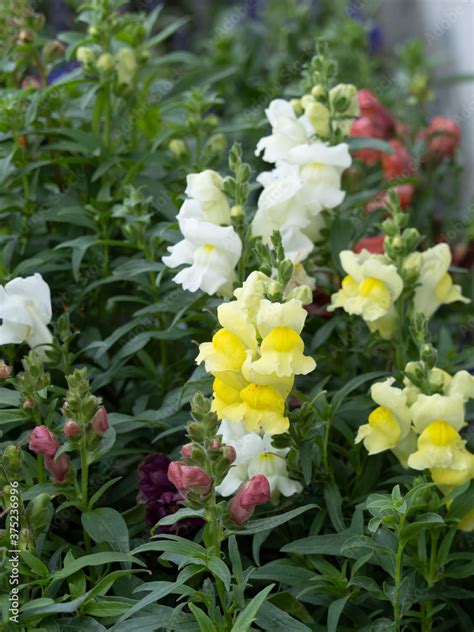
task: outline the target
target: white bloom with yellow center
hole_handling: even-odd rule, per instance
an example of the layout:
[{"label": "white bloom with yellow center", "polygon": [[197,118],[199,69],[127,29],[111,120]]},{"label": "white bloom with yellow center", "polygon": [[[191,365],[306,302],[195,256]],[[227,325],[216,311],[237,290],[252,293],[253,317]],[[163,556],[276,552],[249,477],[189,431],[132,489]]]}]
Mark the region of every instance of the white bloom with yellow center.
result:
[{"label": "white bloom with yellow center", "polygon": [[223,417],[231,422],[236,423],[242,422],[247,430],[253,432],[259,432],[261,428],[265,432],[272,434],[280,434],[285,432],[289,426],[289,421],[285,414],[285,399],[276,389],[271,386],[251,383],[240,391],[241,403],[228,406],[222,410]]},{"label": "white bloom with yellow center", "polygon": [[170,255],[163,257],[163,261],[168,267],[173,268],[183,265],[189,266],[180,271],[173,279],[175,283],[180,284],[186,291],[195,292],[200,289],[210,295],[219,292],[223,294],[231,294],[234,277],[234,269],[240,258],[242,247],[240,239],[232,227],[222,227],[192,218],[180,220],[180,227],[184,239],[175,245],[168,248]]},{"label": "white bloom with yellow center", "polygon": [[33,275],[25,278],[20,277],[10,281],[4,286],[0,286],[0,345],[11,344],[19,344],[25,342],[32,348],[43,345],[51,344],[53,337],[47,326],[51,322],[52,312],[50,288],[38,272]]},{"label": "white bloom with yellow center", "polygon": [[281,99],[276,99],[271,102],[265,112],[268,120],[272,128],[272,134],[263,138],[258,142],[255,154],[258,155],[263,152],[263,160],[274,163],[281,160],[284,160],[289,150],[296,146],[303,144],[308,143],[314,133],[314,131],[305,116],[297,117],[292,105],[288,101]]},{"label": "white bloom with yellow center", "polygon": [[468,303],[471,301],[462,295],[460,285],[454,285],[451,275],[448,272],[451,262],[451,252],[449,246],[445,243],[440,243],[422,253],[422,263],[418,280],[419,286],[415,289],[414,302],[414,306],[415,312],[424,314],[426,318],[431,317],[434,312],[443,304],[447,304],[458,301]]},{"label": "white bloom with yellow center", "polygon": [[279,492],[286,496],[290,496],[301,491],[303,487],[300,483],[289,478],[285,456],[290,449],[276,449],[271,445],[272,437],[268,434],[248,433],[243,424],[239,423],[234,424],[224,420],[219,427],[217,434],[222,435],[222,440],[224,444],[232,446],[236,451],[236,459],[224,479],[216,489],[219,494],[226,496],[233,494],[242,484],[257,474],[263,474],[269,482],[271,493]]},{"label": "white bloom with yellow center", "polygon": [[473,476],[473,455],[466,450],[465,443],[453,427],[445,421],[436,420],[429,424],[418,437],[418,449],[408,459],[408,465],[412,468],[418,470],[430,469],[434,482],[442,488],[461,485]]},{"label": "white bloom with yellow center", "polygon": [[383,382],[373,384],[371,388],[371,397],[379,406],[369,415],[368,424],[360,426],[355,442],[359,444],[362,440],[369,454],[376,454],[389,449],[394,451],[399,448],[397,456],[400,456],[403,463],[406,444],[412,442],[412,438],[408,439],[404,444],[400,445],[410,434],[411,422],[409,409],[406,403],[406,394],[400,389],[393,386],[396,378],[389,378]]},{"label": "white bloom with yellow center", "polygon": [[273,329],[281,327],[289,327],[298,334],[302,331],[307,315],[307,313],[302,304],[298,299],[292,299],[284,303],[280,303],[272,302],[267,299],[261,299],[257,315],[257,326],[259,334],[263,338],[269,334]]},{"label": "white bloom with yellow center", "polygon": [[212,374],[227,372],[240,372],[241,367],[246,358],[246,347],[238,336],[226,329],[222,328],[217,331],[214,335],[211,342],[206,342],[199,345],[199,353],[196,359],[197,365],[204,361],[206,371]]},{"label": "white bloom with yellow center", "polygon": [[415,431],[419,434],[423,432],[428,425],[435,421],[440,419],[452,426],[455,431],[459,431],[465,425],[464,414],[464,400],[462,394],[458,393],[446,396],[439,394],[428,395],[420,394],[410,408],[410,413]]},{"label": "white bloom with yellow center", "polygon": [[188,207],[193,206],[201,212],[202,219],[206,220],[217,225],[230,223],[230,207],[226,196],[223,191],[223,179],[218,173],[212,170],[205,170],[205,171],[187,176],[187,186],[185,191],[190,199],[186,200],[181,208],[178,216],[178,220],[186,211]]},{"label": "white bloom with yellow center", "polygon": [[240,301],[229,301],[231,302],[221,304],[217,309],[217,313],[219,322],[222,326],[240,338],[245,345],[254,352],[257,348],[257,339],[256,328],[252,322],[248,312]]},{"label": "white bloom with yellow center", "polygon": [[382,330],[385,326],[385,337],[389,336],[394,325],[388,326],[394,312],[394,303],[400,295],[403,289],[403,282],[396,269],[383,255],[376,255],[364,250],[357,254],[351,251],[347,250],[340,253],[341,264],[347,275],[343,280],[341,289],[331,297],[332,303],[328,308],[329,312],[341,307],[349,314],[358,315],[375,327],[380,324],[380,319],[385,319],[382,323]]}]

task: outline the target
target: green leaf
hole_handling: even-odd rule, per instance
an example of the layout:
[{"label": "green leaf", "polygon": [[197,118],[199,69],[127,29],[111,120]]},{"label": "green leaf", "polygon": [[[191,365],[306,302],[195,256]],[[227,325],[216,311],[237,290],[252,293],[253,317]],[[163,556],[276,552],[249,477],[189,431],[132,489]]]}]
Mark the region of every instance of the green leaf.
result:
[{"label": "green leaf", "polygon": [[311,632],[311,628],[310,628],[279,608],[269,601],[265,601],[261,606],[256,617],[256,622],[259,627],[269,632]]},{"label": "green leaf", "polygon": [[357,151],[361,149],[369,148],[378,150],[390,155],[394,153],[394,149],[388,142],[374,138],[368,137],[349,137],[344,141],[348,144],[351,151]]},{"label": "green leaf", "polygon": [[194,542],[177,536],[169,536],[162,534],[159,540],[147,543],[139,546],[130,552],[133,555],[149,551],[174,553],[184,557],[196,557],[206,559],[207,557],[207,552],[205,548]]},{"label": "green leaf", "polygon": [[31,570],[37,575],[44,578],[48,577],[50,573],[48,568],[43,562],[30,552],[26,551],[22,551],[20,555],[21,555],[21,560],[26,563]]},{"label": "green leaf", "polygon": [[97,543],[105,542],[110,546],[112,550],[127,553],[129,552],[129,537],[127,525],[121,514],[117,511],[111,508],[99,508],[92,511],[83,513],[81,517],[81,521],[84,528],[93,540]]},{"label": "green leaf", "polygon": [[347,602],[351,595],[347,595],[334,601],[330,605],[328,611],[327,626],[328,632],[337,632],[337,628],[340,617]]},{"label": "green leaf", "polygon": [[239,614],[232,628],[231,632],[248,632],[252,624],[255,620],[258,612],[260,608],[275,585],[276,584],[271,584],[258,593]]},{"label": "green leaf", "polygon": [[135,589],[134,593],[138,592],[149,591],[147,595],[138,601],[128,610],[120,618],[117,623],[125,621],[150,604],[155,602],[172,593],[184,594],[188,590],[186,587],[182,587],[179,582],[158,581],[145,583]]},{"label": "green leaf", "polygon": [[174,513],[164,517],[160,519],[156,526],[166,526],[174,524],[179,521],[186,518],[194,517],[203,518],[205,510],[203,509],[197,509],[197,510],[185,507],[183,507]]},{"label": "green leaf", "polygon": [[206,614],[199,608],[193,603],[189,603],[188,606],[195,618],[199,626],[200,632],[218,632],[217,628],[207,614]]},{"label": "green leaf", "polygon": [[207,567],[212,573],[214,575],[220,579],[228,592],[230,590],[231,576],[230,572],[227,566],[223,561],[223,560],[217,557],[212,557],[207,563]]},{"label": "green leaf", "polygon": [[53,573],[50,578],[54,581],[63,580],[81,569],[90,566],[99,566],[107,564],[129,562],[142,566],[146,565],[139,559],[130,554],[127,554],[115,552],[102,552],[87,555],[75,560],[62,569]]},{"label": "green leaf", "polygon": [[464,518],[468,513],[474,510],[474,483],[472,480],[469,488],[463,494],[456,497],[452,503],[447,513],[445,518],[447,522],[458,522]]},{"label": "green leaf", "polygon": [[280,515],[267,518],[252,520],[248,522],[246,528],[240,531],[233,531],[229,532],[241,535],[249,535],[257,533],[261,531],[275,528],[289,521],[307,511],[319,507],[315,504],[310,504],[292,510]]},{"label": "green leaf", "polygon": [[334,480],[327,480],[324,485],[324,497],[330,518],[333,525],[337,532],[344,531],[345,527],[344,520],[342,513],[342,497],[338,488]]}]

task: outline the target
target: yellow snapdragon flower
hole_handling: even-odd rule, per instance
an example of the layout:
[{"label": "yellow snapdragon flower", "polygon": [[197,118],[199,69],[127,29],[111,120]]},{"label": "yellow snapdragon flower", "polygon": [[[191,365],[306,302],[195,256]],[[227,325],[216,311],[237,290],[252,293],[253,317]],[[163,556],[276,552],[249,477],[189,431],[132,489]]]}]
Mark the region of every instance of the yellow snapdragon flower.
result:
[{"label": "yellow snapdragon flower", "polygon": [[455,393],[447,396],[439,394],[429,395],[420,394],[410,408],[410,413],[415,431],[419,434],[434,421],[441,419],[452,427],[455,431],[459,431],[465,425],[464,414],[464,397],[459,393]]},{"label": "yellow snapdragon flower", "polygon": [[246,357],[246,347],[237,335],[226,329],[222,328],[217,331],[214,335],[211,342],[202,343],[199,347],[199,354],[196,359],[197,364],[204,362],[206,370],[211,374],[226,372],[239,372],[242,365]]},{"label": "yellow snapdragon flower", "polygon": [[343,280],[341,289],[331,296],[332,303],[328,308],[329,312],[341,307],[349,314],[361,316],[368,324],[372,330],[377,330],[386,339],[390,338],[396,324],[396,318],[394,303],[400,295],[403,289],[403,282],[394,265],[389,263],[388,259],[383,255],[376,255],[364,250],[357,254],[349,250],[340,252],[341,264],[347,275]]},{"label": "yellow snapdragon flower", "polygon": [[400,389],[393,386],[396,378],[389,378],[383,382],[372,385],[371,392],[371,397],[379,406],[369,416],[367,424],[360,426],[354,443],[362,442],[370,454],[376,454],[389,449],[393,451],[405,467],[408,455],[416,446],[416,441],[411,428],[410,412],[406,402],[406,394]]},{"label": "yellow snapdragon flower", "polygon": [[414,469],[421,470],[430,469],[433,480],[436,484],[446,491],[453,487],[461,485],[472,478],[474,468],[473,463],[474,456],[466,450],[465,443],[455,429],[447,421],[437,420],[429,424],[419,436],[417,444],[418,449],[408,459],[408,465]]},{"label": "yellow snapdragon flower", "polygon": [[452,258],[449,246],[445,243],[441,243],[421,253],[422,261],[418,280],[419,284],[415,290],[414,301],[414,306],[415,312],[424,314],[426,318],[431,317],[434,312],[443,304],[447,304],[458,301],[466,303],[471,301],[462,295],[461,286],[453,284],[452,276],[448,273]]},{"label": "yellow snapdragon flower", "polygon": [[294,298],[284,303],[273,303],[267,299],[261,299],[256,319],[258,331],[261,337],[264,338],[276,328],[286,327],[291,329],[298,334],[302,331],[307,315],[307,313],[300,300]]},{"label": "yellow snapdragon flower", "polygon": [[251,383],[240,391],[241,403],[228,406],[223,409],[222,414],[224,418],[231,422],[237,423],[242,422],[248,431],[255,432],[263,431],[270,434],[280,434],[286,431],[289,426],[289,419],[284,415],[285,405],[285,401],[283,396],[275,389],[267,385],[259,385]]},{"label": "yellow snapdragon flower", "polygon": [[260,348],[261,357],[252,364],[252,368],[258,373],[266,375],[276,374],[279,377],[289,377],[293,375],[307,374],[315,369],[316,363],[313,358],[304,355],[304,343],[300,336],[290,327],[284,326],[275,328],[263,338]]},{"label": "yellow snapdragon flower", "polygon": [[215,378],[213,384],[213,393],[214,395],[211,408],[218,416],[220,420],[224,419],[223,411],[228,407],[241,403],[240,392],[242,388],[232,386],[219,378]]}]

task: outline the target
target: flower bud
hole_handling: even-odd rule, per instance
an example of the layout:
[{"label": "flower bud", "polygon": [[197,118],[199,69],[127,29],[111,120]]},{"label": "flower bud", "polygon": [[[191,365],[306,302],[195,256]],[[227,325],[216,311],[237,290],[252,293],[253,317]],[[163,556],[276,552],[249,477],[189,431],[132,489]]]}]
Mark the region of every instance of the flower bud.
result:
[{"label": "flower bud", "polygon": [[303,113],[303,108],[301,104],[301,100],[299,99],[292,99],[291,98],[290,103],[296,116],[301,116]]},{"label": "flower bud", "polygon": [[38,454],[42,454],[46,457],[53,457],[57,451],[60,445],[54,434],[50,432],[46,426],[42,425],[34,428],[29,437],[29,449]]},{"label": "flower bud", "polygon": [[22,408],[25,409],[30,409],[34,407],[34,404],[32,400],[30,399],[26,399],[22,404]]},{"label": "flower bud", "polygon": [[434,389],[438,390],[442,390],[445,385],[446,380],[446,376],[445,372],[435,367],[431,371],[428,379],[430,386]]},{"label": "flower bud", "polygon": [[438,159],[445,157],[451,157],[454,153],[461,139],[461,133],[459,128],[455,121],[442,116],[438,116],[431,119],[428,129],[428,136],[429,140],[428,149],[431,155]]},{"label": "flower bud", "polygon": [[186,145],[183,140],[175,138],[171,139],[168,145],[168,149],[178,158],[179,158],[187,153],[187,149]]},{"label": "flower bud", "polygon": [[211,440],[209,447],[212,450],[219,450],[221,446],[221,443],[219,439],[215,438],[216,439]]},{"label": "flower bud", "polygon": [[86,65],[90,65],[94,62],[95,58],[95,54],[92,48],[81,46],[76,50],[76,58],[79,63]]},{"label": "flower bud", "polygon": [[63,431],[65,436],[69,438],[76,437],[80,435],[81,433],[81,428],[78,423],[72,420],[69,420],[65,425]]},{"label": "flower bud", "polygon": [[240,488],[232,499],[229,504],[229,514],[231,518],[237,525],[242,526],[253,514],[255,506],[268,502],[271,497],[270,486],[267,478],[261,474],[257,474],[248,481]]},{"label": "flower bud", "polygon": [[321,96],[325,95],[326,91],[323,85],[319,84],[318,84],[313,87],[310,94],[316,98],[322,97]]},{"label": "flower bud", "polygon": [[102,73],[106,73],[113,69],[114,63],[113,55],[107,52],[101,54],[97,60],[96,65],[97,70]]},{"label": "flower bud", "polygon": [[137,69],[137,64],[133,48],[125,47],[120,49],[116,56],[116,66],[118,78],[118,83],[121,85],[126,85],[130,87],[133,82]]},{"label": "flower bud", "polygon": [[169,466],[168,471],[168,478],[183,495],[193,492],[198,494],[203,497],[208,495],[212,487],[212,479],[206,472],[199,467],[195,466],[186,465],[178,461],[172,461]]},{"label": "flower bud", "polygon": [[7,473],[12,479],[16,477],[19,473],[21,469],[22,459],[22,451],[20,447],[12,444],[9,444],[5,449],[2,456],[2,464]]},{"label": "flower bud", "polygon": [[420,355],[421,360],[431,369],[436,365],[437,357],[437,352],[435,348],[430,343],[423,345]]},{"label": "flower bud", "polygon": [[244,214],[244,210],[242,206],[240,205],[234,205],[231,209],[230,214],[231,212],[231,217],[235,218],[242,217]]},{"label": "flower bud", "polygon": [[48,493],[41,493],[33,498],[28,505],[26,513],[28,525],[33,532],[39,533],[47,526],[49,519],[49,505],[50,499]]},{"label": "flower bud", "polygon": [[282,289],[281,285],[279,282],[275,281],[271,281],[268,286],[268,290],[267,291],[270,296],[276,296],[281,293]]},{"label": "flower bud", "polygon": [[181,454],[183,458],[188,458],[189,460],[192,456],[192,450],[193,446],[192,442],[187,444],[183,445],[180,451]]},{"label": "flower bud", "polygon": [[43,57],[46,62],[51,62],[63,55],[65,51],[65,47],[63,43],[58,40],[49,40],[44,46],[42,51]]},{"label": "flower bud", "polygon": [[63,483],[69,471],[70,467],[70,457],[64,453],[59,456],[57,460],[54,459],[54,456],[45,456],[45,466],[48,471],[52,477],[52,483],[57,484]]},{"label": "flower bud", "polygon": [[314,97],[310,94],[306,94],[301,98],[300,102],[303,109],[306,110],[306,109],[310,104],[315,102],[315,101]]},{"label": "flower bud", "polygon": [[422,257],[421,253],[417,252],[412,252],[405,260],[403,264],[403,269],[405,273],[410,279],[414,279],[418,276],[421,269],[422,263]]},{"label": "flower bud", "polygon": [[[420,233],[416,228],[412,227],[413,228],[408,228],[404,230],[402,235],[402,239],[404,243],[406,252],[411,252],[415,249],[418,244],[420,240]],[[405,215],[402,217],[406,217]]]},{"label": "flower bud", "polygon": [[355,117],[359,116],[360,112],[359,104],[357,96],[357,88],[352,84],[338,84],[330,90],[329,95],[330,101],[335,110],[347,115]]},{"label": "flower bud", "polygon": [[97,436],[103,436],[110,426],[109,427],[108,417],[106,409],[103,406],[98,409],[93,418],[91,423],[94,431]]},{"label": "flower bud", "polygon": [[234,447],[229,445],[225,445],[223,448],[223,455],[228,462],[232,463],[236,460],[237,456],[237,455],[236,451]]},{"label": "flower bud", "polygon": [[227,141],[225,135],[221,133],[219,133],[211,136],[208,141],[208,147],[213,151],[217,152],[221,152],[225,150],[227,145]]},{"label": "flower bud", "polygon": [[0,360],[0,379],[5,379],[9,378],[12,372],[12,367],[8,365],[4,362]]},{"label": "flower bud", "polygon": [[34,38],[34,34],[32,30],[30,29],[22,29],[19,34],[17,41],[18,44],[25,44],[32,43]]},{"label": "flower bud", "polygon": [[308,285],[304,284],[293,289],[287,294],[285,298],[287,301],[293,299],[299,300],[303,305],[310,305],[313,300],[313,291]]},{"label": "flower bud", "polygon": [[391,237],[395,236],[397,232],[397,228],[393,220],[391,219],[385,219],[381,226],[383,230],[386,235]]},{"label": "flower bud", "polygon": [[309,104],[305,110],[305,114],[310,123],[319,137],[324,138],[328,138],[330,134],[330,112],[321,102],[313,102]]}]

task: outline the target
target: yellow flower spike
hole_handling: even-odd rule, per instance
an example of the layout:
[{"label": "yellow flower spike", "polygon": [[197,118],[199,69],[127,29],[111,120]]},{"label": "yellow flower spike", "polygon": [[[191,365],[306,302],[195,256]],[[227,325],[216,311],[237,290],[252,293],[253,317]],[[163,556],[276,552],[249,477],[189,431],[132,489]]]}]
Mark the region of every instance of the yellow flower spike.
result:
[{"label": "yellow flower spike", "polygon": [[279,377],[290,377],[293,375],[307,374],[314,370],[316,366],[315,361],[310,357],[304,356],[304,343],[300,336],[291,327],[276,327],[270,333],[266,335],[261,344],[260,350],[261,358],[253,363],[252,367],[257,373],[261,373],[265,375],[274,374]]},{"label": "yellow flower spike", "polygon": [[[419,436],[417,444],[418,449],[408,459],[408,463],[409,467],[419,470],[430,469],[435,471],[435,475],[439,481],[443,480],[442,472],[439,471],[445,469],[471,472],[471,459],[465,456],[470,456],[469,452],[465,449],[465,441],[463,441],[458,433],[448,422],[438,420],[429,424]],[[446,472],[446,480],[448,480],[450,475]]]},{"label": "yellow flower spike", "polygon": [[289,426],[289,422],[288,418],[284,416],[285,400],[275,389],[270,386],[250,384],[240,392],[242,403],[226,407],[223,411],[223,415],[228,421],[237,423],[242,421],[247,429],[252,432],[258,432],[261,428],[266,432],[272,434],[280,434],[286,431]]},{"label": "yellow flower spike", "polygon": [[239,371],[246,357],[246,348],[238,336],[231,332],[225,329],[220,329],[213,335],[212,342],[202,343],[199,348],[199,354],[195,362],[199,364],[204,361],[207,372],[213,373],[229,371]]},{"label": "yellow flower spike", "polygon": [[214,396],[211,409],[216,412],[220,419],[224,419],[223,411],[226,407],[241,403],[240,392],[240,388],[237,389],[230,386],[220,379],[216,378],[213,383]]},{"label": "yellow flower spike", "polygon": [[354,443],[359,443],[363,441],[365,447],[370,455],[376,454],[386,450],[395,448],[401,436],[401,429],[394,414],[387,408],[383,406],[379,406],[369,415],[368,424],[360,426]]}]

